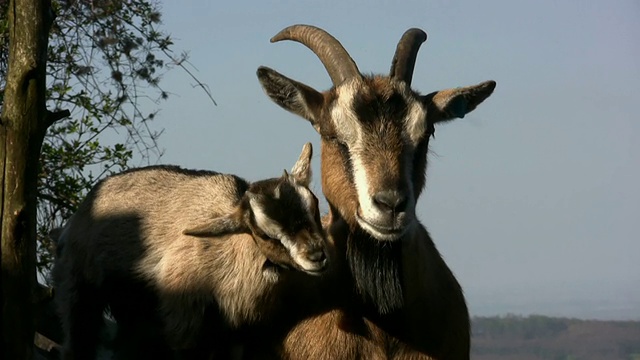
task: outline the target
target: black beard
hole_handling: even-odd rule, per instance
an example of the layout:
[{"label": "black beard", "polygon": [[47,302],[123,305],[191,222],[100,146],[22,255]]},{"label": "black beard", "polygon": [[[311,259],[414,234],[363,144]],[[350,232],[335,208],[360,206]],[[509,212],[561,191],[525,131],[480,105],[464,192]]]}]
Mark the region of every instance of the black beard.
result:
[{"label": "black beard", "polygon": [[372,306],[379,314],[383,315],[399,309],[403,306],[403,298],[401,266],[401,241],[389,242],[381,242],[359,229],[351,235],[347,245],[347,257],[357,293],[367,306]]}]

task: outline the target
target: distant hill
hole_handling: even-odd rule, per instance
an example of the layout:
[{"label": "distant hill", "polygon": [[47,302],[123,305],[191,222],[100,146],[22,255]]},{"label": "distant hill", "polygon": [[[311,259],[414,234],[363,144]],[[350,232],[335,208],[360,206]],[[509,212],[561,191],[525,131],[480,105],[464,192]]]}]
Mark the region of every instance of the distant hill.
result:
[{"label": "distant hill", "polygon": [[640,321],[616,321],[584,320],[564,318],[557,318],[535,315],[525,317],[513,315],[496,317],[472,317],[472,360],[547,360],[640,360]]}]

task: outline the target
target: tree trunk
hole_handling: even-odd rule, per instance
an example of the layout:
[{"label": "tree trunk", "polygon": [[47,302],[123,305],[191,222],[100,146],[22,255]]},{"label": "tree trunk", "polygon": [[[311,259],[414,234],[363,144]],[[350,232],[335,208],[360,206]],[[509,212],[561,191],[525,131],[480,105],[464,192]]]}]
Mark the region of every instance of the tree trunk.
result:
[{"label": "tree trunk", "polygon": [[34,337],[33,305],[36,286],[36,192],[39,154],[46,130],[51,123],[67,113],[54,114],[47,112],[45,103],[46,62],[49,30],[54,17],[49,0],[11,0],[8,9],[9,33],[9,48],[8,69],[2,114],[0,118],[0,168],[2,179],[0,191],[1,209],[2,289],[2,359],[31,359]]}]

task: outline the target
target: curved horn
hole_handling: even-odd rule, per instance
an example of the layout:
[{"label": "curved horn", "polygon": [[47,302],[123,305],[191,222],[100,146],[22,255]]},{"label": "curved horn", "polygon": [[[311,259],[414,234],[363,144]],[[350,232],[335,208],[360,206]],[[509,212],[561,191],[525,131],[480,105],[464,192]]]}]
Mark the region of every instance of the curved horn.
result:
[{"label": "curved horn", "polygon": [[283,40],[289,40],[296,41],[304,45],[314,52],[321,61],[332,80],[334,86],[338,86],[346,80],[352,78],[361,76],[356,64],[338,40],[325,31],[314,26],[306,25],[295,25],[285,28],[269,40],[273,43]]},{"label": "curved horn", "polygon": [[413,28],[408,30],[404,33],[397,46],[395,54],[391,64],[390,77],[403,81],[410,86],[411,84],[415,63],[418,51],[421,45],[427,38],[427,34],[423,31],[417,28]]}]

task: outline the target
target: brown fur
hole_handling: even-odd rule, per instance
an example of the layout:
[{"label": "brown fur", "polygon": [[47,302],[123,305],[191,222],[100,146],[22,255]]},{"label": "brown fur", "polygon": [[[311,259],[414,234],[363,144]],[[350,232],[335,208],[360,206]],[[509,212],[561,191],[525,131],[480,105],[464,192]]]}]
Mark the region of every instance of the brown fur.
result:
[{"label": "brown fur", "polygon": [[[333,304],[333,308],[317,315],[313,315],[293,326],[286,335],[276,358],[287,359],[347,360],[356,359],[468,359],[469,341],[469,330],[468,315],[462,291],[454,277],[440,256],[430,238],[422,226],[418,226],[414,233],[403,238],[400,259],[402,277],[400,281],[404,303],[401,308],[386,315],[370,306],[369,299],[347,291],[338,295],[342,299],[324,298]],[[344,239],[344,229],[333,229],[332,238]],[[337,285],[335,281],[351,282],[343,277],[332,276],[333,286],[344,287],[349,285]],[[331,264],[337,267],[345,266],[349,259],[341,259],[344,263]],[[334,272],[343,273],[349,269],[338,270],[334,268]],[[370,272],[377,272],[376,268],[370,265]],[[255,350],[258,355],[266,350]],[[336,244],[337,249],[344,245]],[[352,300],[343,301],[345,297]],[[263,358],[257,355],[255,359]]]},{"label": "brown fur", "polygon": [[[280,106],[309,120],[322,137],[322,187],[330,207],[328,231],[338,255],[332,266],[333,277],[326,278],[345,291],[325,298],[331,309],[309,317],[295,325],[280,339],[275,339],[277,357],[288,359],[468,359],[470,342],[469,315],[460,286],[440,255],[424,226],[415,219],[415,203],[424,186],[428,146],[435,124],[464,116],[489,96],[496,85],[492,81],[469,87],[444,90],[423,96],[414,91],[401,79],[379,76],[357,76],[339,83],[328,91],[322,93],[265,67],[258,69],[258,77],[266,93]],[[361,202],[368,197],[373,198],[385,191],[393,191],[406,197],[407,205],[378,218],[383,225],[404,230],[402,236],[377,238],[363,228],[357,216],[366,207],[379,207],[378,213],[384,213],[385,207],[374,201],[367,205]],[[357,192],[356,182],[365,179],[368,187],[368,193]],[[352,250],[360,244],[369,244],[370,249],[356,255]],[[359,175],[354,169],[356,159],[361,166]],[[399,247],[399,252],[384,247]]]}]

